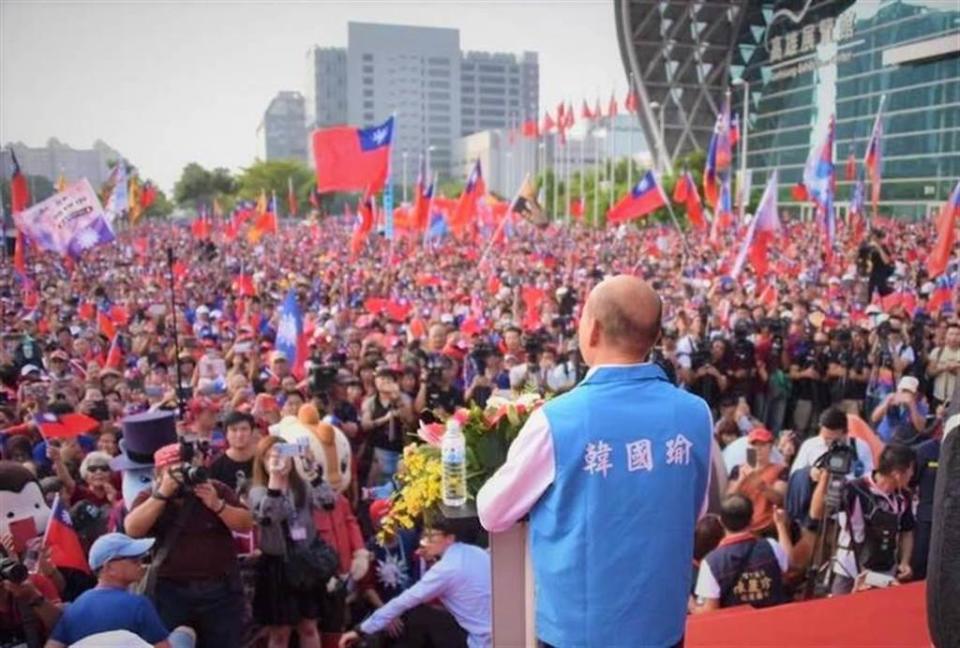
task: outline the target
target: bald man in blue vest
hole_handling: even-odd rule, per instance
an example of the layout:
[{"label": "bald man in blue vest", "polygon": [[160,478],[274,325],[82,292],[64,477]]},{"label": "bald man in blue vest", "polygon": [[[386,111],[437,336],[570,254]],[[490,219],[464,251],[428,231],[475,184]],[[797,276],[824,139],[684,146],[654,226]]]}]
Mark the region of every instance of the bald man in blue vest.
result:
[{"label": "bald man in blue vest", "polygon": [[660,332],[661,302],[654,290],[638,277],[620,275],[601,282],[590,292],[579,322],[579,347],[590,370],[579,387],[554,399],[532,414],[510,448],[506,462],[478,493],[477,504],[481,524],[491,532],[504,531],[528,513],[531,557],[534,571],[537,637],[544,645],[557,647],[671,646],[682,645],[691,575],[695,523],[705,510],[710,473],[712,417],[705,401],[672,385],[659,365],[645,362]]}]

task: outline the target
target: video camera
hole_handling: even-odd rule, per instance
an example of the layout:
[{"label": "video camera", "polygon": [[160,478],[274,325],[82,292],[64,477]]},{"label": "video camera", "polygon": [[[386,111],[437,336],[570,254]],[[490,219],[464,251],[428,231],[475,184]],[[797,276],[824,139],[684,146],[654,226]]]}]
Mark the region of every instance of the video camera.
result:
[{"label": "video camera", "polygon": [[311,395],[316,396],[327,396],[335,383],[338,372],[338,367],[334,364],[319,362],[315,361],[312,365],[309,376],[308,385]]},{"label": "video camera", "polygon": [[442,356],[438,354],[430,354],[427,359],[425,366],[427,373],[427,383],[431,385],[436,385],[442,382],[444,372],[448,367]]},{"label": "video camera", "polygon": [[483,340],[474,345],[469,355],[470,360],[477,375],[484,374],[486,367],[488,358],[494,353],[494,348],[488,343]]},{"label": "video camera", "polygon": [[828,473],[828,483],[825,501],[827,512],[831,514],[839,510],[842,503],[842,492],[846,476],[850,473],[857,458],[855,449],[851,445],[836,439],[831,445],[827,451],[814,463],[814,467],[824,470]]},{"label": "video camera", "polygon": [[15,584],[22,584],[28,577],[29,573],[27,567],[18,560],[10,557],[0,558],[0,581],[8,581]]},{"label": "video camera", "polygon": [[181,463],[171,468],[170,472],[181,485],[189,489],[209,480],[209,472],[204,465],[195,465],[195,461],[204,459],[209,455],[210,449],[209,442],[205,441],[180,439],[180,455]]}]

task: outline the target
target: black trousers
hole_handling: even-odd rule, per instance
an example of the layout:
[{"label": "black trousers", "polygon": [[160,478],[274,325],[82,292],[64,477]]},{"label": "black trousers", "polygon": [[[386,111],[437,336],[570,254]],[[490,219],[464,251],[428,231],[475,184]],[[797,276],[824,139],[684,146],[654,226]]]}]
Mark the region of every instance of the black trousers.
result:
[{"label": "black trousers", "polygon": [[467,648],[467,632],[460,626],[449,612],[429,605],[420,605],[410,610],[401,617],[405,628],[403,634],[398,640],[392,641],[383,632],[376,635],[380,641],[379,646],[391,646],[395,648]]}]

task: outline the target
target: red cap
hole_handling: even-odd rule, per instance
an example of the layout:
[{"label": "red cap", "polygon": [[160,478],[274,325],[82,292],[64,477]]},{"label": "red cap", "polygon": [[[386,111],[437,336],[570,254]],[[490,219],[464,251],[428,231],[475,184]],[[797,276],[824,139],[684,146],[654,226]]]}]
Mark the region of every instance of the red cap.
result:
[{"label": "red cap", "polygon": [[160,468],[176,464],[180,462],[180,447],[179,443],[174,443],[159,448],[154,454],[154,463],[156,467]]},{"label": "red cap", "polygon": [[386,499],[381,499],[371,502],[369,509],[369,515],[372,523],[377,524],[386,515],[390,512],[391,506],[390,500]]},{"label": "red cap", "polygon": [[773,443],[774,439],[774,435],[767,429],[763,427],[755,427],[748,435],[748,443]]}]

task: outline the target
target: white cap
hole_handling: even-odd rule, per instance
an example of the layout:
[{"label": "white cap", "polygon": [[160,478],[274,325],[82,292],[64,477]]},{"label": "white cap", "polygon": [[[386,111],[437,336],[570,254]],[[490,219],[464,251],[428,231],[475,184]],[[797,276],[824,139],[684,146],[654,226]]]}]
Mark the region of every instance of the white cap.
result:
[{"label": "white cap", "polygon": [[917,378],[912,376],[904,376],[899,381],[897,387],[897,391],[906,391],[915,394],[917,393],[919,382]]}]

